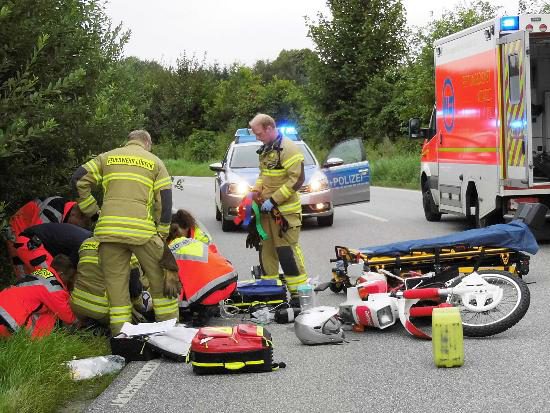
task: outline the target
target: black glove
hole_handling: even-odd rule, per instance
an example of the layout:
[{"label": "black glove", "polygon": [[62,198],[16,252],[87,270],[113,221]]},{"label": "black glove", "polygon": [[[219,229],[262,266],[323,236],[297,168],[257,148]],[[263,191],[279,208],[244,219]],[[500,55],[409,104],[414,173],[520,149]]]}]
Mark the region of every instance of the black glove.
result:
[{"label": "black glove", "polygon": [[255,248],[257,252],[258,251],[260,250],[261,244],[261,238],[257,230],[255,222],[255,218],[253,218],[250,222],[249,226],[248,227],[248,234],[246,240],[246,247],[249,248]]},{"label": "black glove", "polygon": [[132,300],[140,296],[143,290],[143,286],[140,279],[140,273],[139,268],[133,268],[130,273],[129,288],[130,297]]}]

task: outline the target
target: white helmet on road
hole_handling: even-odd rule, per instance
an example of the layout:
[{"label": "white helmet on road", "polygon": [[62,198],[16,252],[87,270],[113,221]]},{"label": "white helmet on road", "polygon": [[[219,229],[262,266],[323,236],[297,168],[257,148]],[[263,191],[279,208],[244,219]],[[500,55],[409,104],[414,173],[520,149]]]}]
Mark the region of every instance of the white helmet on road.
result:
[{"label": "white helmet on road", "polygon": [[325,306],[321,306],[310,309],[303,312],[296,318],[294,325],[296,335],[303,344],[312,345],[316,344],[335,343],[340,343],[344,341],[344,334],[341,321],[338,316],[338,309],[333,307]]}]

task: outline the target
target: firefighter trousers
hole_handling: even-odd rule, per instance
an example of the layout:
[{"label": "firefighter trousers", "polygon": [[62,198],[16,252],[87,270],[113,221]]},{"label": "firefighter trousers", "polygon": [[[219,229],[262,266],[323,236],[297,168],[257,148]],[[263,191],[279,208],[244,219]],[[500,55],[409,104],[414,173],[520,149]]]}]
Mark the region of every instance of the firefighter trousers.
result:
[{"label": "firefighter trousers", "polygon": [[307,279],[303,254],[299,243],[300,225],[292,225],[300,222],[299,215],[287,218],[289,222],[289,229],[285,232],[280,231],[280,227],[270,214],[261,213],[261,223],[268,236],[268,240],[263,240],[260,252],[260,263],[262,270],[262,279],[279,279],[279,262],[289,291],[293,296],[297,295],[297,290],[298,286],[306,283]]},{"label": "firefighter trousers", "polygon": [[100,263],[105,279],[105,285],[109,302],[109,311],[111,334],[117,335],[125,322],[132,322],[132,305],[129,292],[130,259],[133,252],[136,256],[149,282],[149,291],[152,297],[156,321],[162,321],[178,317],[178,300],[165,297],[163,293],[164,285],[164,274],[159,262],[163,254],[164,244],[160,236],[156,235],[142,245],[135,245],[120,243],[104,242],[100,243],[99,250]]}]

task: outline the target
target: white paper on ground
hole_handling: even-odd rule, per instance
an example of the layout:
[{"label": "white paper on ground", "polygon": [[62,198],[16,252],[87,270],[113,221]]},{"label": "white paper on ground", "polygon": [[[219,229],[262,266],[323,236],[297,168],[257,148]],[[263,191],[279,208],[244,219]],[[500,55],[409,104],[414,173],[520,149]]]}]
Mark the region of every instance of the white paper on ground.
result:
[{"label": "white paper on ground", "polygon": [[153,345],[170,352],[176,354],[183,356],[187,354],[191,346],[191,343],[193,339],[198,332],[198,329],[190,328],[180,325],[178,325],[168,330],[164,333],[156,335],[151,337],[148,342]]},{"label": "white paper on ground", "polygon": [[146,335],[165,332],[175,326],[177,319],[176,318],[165,321],[152,323],[140,323],[136,325],[126,322],[124,324],[120,332],[128,336]]}]

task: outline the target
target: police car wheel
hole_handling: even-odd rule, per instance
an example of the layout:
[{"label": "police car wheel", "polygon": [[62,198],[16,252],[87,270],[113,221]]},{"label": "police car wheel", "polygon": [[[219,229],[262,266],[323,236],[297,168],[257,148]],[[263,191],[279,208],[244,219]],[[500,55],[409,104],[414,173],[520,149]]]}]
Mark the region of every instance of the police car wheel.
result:
[{"label": "police car wheel", "polygon": [[227,220],[224,215],[225,214],[221,213],[221,219],[222,227],[222,231],[225,232],[235,231],[236,230],[236,226],[232,220]]},{"label": "police car wheel", "polygon": [[332,214],[328,216],[317,217],[317,220],[318,226],[333,226],[334,214]]}]

